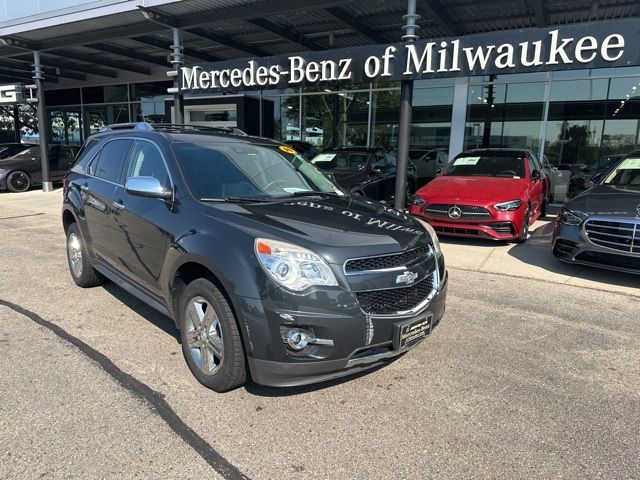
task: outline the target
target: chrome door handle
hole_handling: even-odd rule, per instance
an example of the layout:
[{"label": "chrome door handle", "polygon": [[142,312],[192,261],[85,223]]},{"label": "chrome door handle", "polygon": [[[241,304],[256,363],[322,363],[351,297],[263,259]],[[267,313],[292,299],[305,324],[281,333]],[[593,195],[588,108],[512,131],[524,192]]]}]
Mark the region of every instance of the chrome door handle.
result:
[{"label": "chrome door handle", "polygon": [[125,208],[124,204],[121,203],[117,201],[113,201],[113,206],[119,211]]}]

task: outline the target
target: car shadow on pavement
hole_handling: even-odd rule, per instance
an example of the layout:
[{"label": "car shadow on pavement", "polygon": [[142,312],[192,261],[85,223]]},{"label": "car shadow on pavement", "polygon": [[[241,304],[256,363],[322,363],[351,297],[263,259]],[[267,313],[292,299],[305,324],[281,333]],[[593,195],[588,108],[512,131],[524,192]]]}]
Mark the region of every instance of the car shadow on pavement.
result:
[{"label": "car shadow on pavement", "polygon": [[180,334],[173,320],[165,315],[157,311],[112,282],[108,281],[102,286],[106,291],[129,308],[136,312],[152,324],[174,338],[180,344]]},{"label": "car shadow on pavement", "polygon": [[553,221],[539,227],[532,231],[530,238],[525,242],[514,246],[508,250],[509,255],[525,264],[540,268],[552,273],[616,286],[635,288],[640,287],[640,281],[638,276],[629,273],[619,272],[593,267],[563,263],[552,255],[551,240],[553,229]]}]

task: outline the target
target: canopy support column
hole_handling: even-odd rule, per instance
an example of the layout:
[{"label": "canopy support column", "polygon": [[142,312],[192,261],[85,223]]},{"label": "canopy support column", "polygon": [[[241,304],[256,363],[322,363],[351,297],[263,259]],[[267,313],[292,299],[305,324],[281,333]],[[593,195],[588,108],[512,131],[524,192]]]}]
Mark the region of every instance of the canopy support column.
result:
[{"label": "canopy support column", "polygon": [[33,79],[35,80],[37,100],[38,127],[39,133],[40,153],[42,173],[42,188],[44,192],[49,192],[53,190],[53,185],[50,179],[50,167],[48,134],[47,121],[47,116],[44,89],[44,74],[40,59],[40,53],[37,49],[33,51],[34,59],[34,74]]},{"label": "canopy support column", "polygon": [[[407,176],[412,110],[413,86],[413,80],[402,80],[401,85],[400,112],[398,146],[398,153],[395,186],[394,207],[399,210],[404,210],[406,204],[407,182]],[[406,19],[407,23],[403,28],[406,34],[401,38],[406,42],[413,42],[419,37],[415,34],[417,27],[415,23],[417,18],[419,17],[416,13],[416,0],[408,0],[407,5],[407,13],[402,19]]]}]

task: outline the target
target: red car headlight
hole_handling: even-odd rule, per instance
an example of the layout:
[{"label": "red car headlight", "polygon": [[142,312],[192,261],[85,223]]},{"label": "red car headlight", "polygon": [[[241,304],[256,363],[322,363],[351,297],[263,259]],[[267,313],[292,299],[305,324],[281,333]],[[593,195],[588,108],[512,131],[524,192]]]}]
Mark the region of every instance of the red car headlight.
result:
[{"label": "red car headlight", "polygon": [[521,200],[514,200],[510,201],[499,203],[492,206],[497,210],[501,212],[514,211],[518,209],[521,206],[522,202]]}]

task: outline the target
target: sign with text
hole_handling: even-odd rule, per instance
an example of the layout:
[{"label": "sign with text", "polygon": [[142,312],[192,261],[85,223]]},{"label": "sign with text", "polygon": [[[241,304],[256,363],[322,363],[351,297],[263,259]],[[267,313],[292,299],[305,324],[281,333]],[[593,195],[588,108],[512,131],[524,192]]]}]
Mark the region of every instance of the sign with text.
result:
[{"label": "sign with text", "polygon": [[286,88],[313,85],[348,84],[459,76],[520,73],[555,70],[584,69],[640,65],[640,18],[551,27],[494,32],[457,37],[420,40],[414,43],[402,43],[356,47],[268,57],[260,57],[184,66],[179,73],[179,87],[182,92],[215,92]]},{"label": "sign with text", "polygon": [[10,84],[8,85],[0,85],[0,104],[14,104],[23,103],[24,99],[23,98],[24,86],[21,84]]}]

